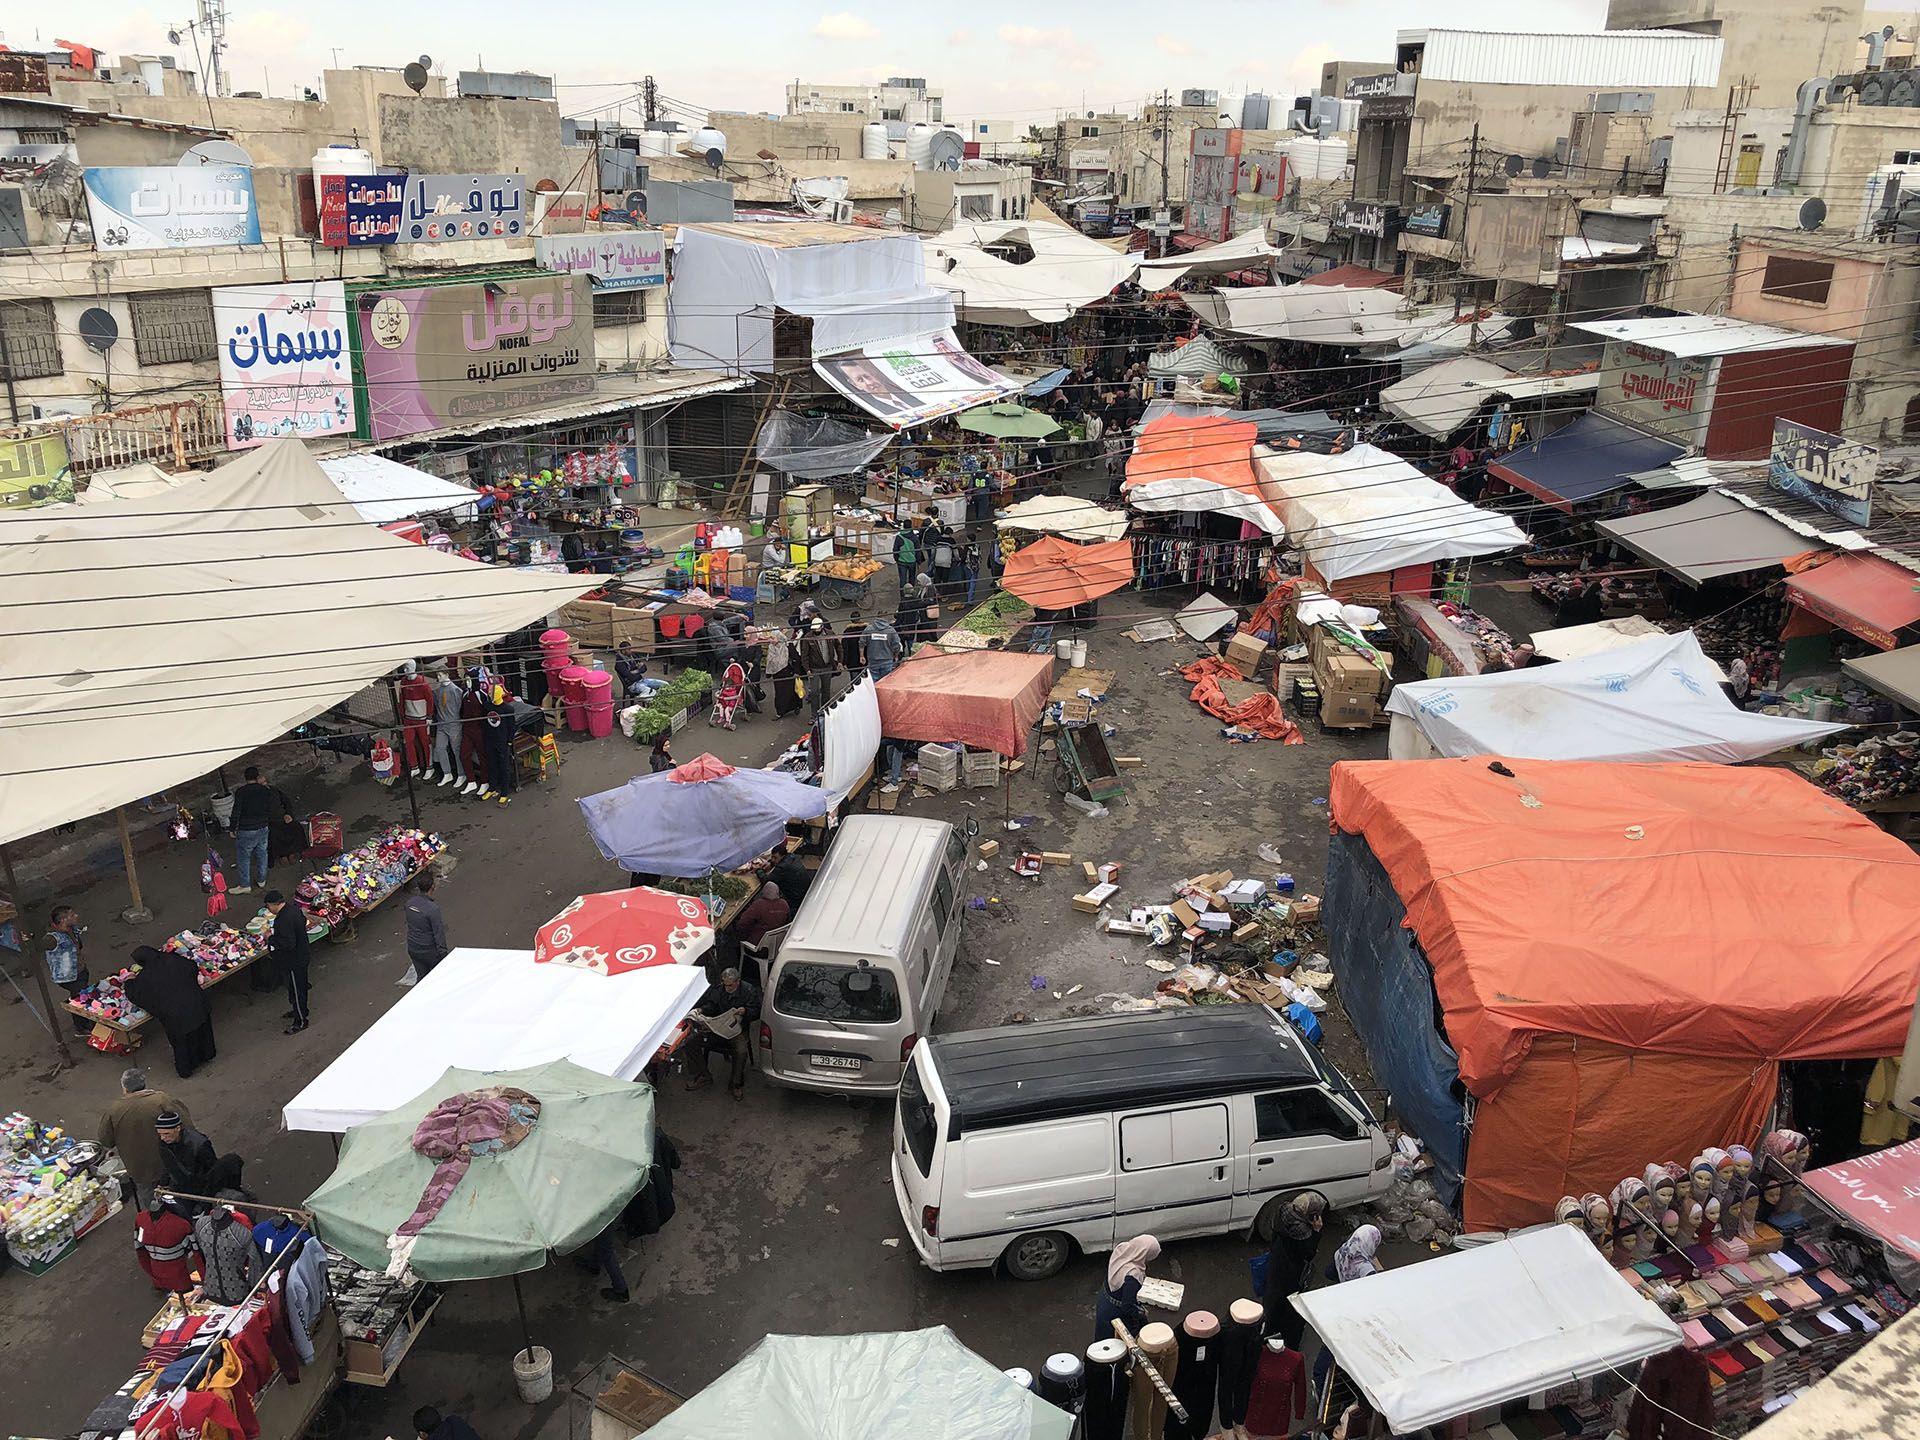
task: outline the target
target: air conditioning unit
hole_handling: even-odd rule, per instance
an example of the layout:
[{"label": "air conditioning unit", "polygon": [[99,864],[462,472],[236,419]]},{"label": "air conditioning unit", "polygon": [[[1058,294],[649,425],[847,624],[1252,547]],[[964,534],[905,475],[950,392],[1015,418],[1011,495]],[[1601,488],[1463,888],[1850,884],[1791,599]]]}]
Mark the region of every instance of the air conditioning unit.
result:
[{"label": "air conditioning unit", "polygon": [[831,201],[830,219],[835,223],[844,224],[852,224],[854,213],[854,207],[851,201],[845,200]]}]

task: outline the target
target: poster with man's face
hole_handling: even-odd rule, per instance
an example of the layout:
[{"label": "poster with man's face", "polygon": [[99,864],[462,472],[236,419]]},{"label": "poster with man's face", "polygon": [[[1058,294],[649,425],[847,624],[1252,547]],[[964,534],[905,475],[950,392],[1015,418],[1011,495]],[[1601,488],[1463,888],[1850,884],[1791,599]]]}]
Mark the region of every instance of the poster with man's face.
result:
[{"label": "poster with man's face", "polygon": [[816,371],[843,395],[897,430],[1000,399],[1019,390],[1017,383],[993,372],[963,349],[950,330],[930,336],[866,347],[862,350],[815,360]]}]

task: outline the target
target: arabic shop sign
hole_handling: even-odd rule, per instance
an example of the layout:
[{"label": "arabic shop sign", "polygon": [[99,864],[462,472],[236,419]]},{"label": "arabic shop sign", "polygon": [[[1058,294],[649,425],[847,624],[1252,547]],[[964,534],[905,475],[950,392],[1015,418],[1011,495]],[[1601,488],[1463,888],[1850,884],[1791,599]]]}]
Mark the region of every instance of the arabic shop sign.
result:
[{"label": "arabic shop sign", "polygon": [[1867,526],[1871,516],[1871,490],[1878,466],[1877,448],[1786,420],[1776,418],[1769,467],[1769,486],[1813,503],[1853,525]]},{"label": "arabic shop sign", "polygon": [[1348,201],[1340,202],[1331,227],[1335,234],[1355,235],[1383,239],[1398,231],[1398,207],[1376,202]]},{"label": "arabic shop sign", "polygon": [[1451,205],[1442,203],[1417,205],[1410,208],[1402,222],[1402,229],[1407,233],[1431,237],[1445,237],[1450,219]]},{"label": "arabic shop sign", "polygon": [[666,279],[665,236],[660,230],[536,237],[535,259],[542,268],[560,273],[589,275],[598,289],[618,290],[665,285]]},{"label": "arabic shop sign", "polygon": [[498,175],[321,176],[318,198],[322,242],[336,248],[520,237],[529,233],[524,176]]},{"label": "arabic shop sign", "polygon": [[[57,499],[56,488],[69,464],[69,453],[64,440],[58,433],[0,442],[0,508],[36,506]],[[66,498],[72,499],[68,484]]]},{"label": "arabic shop sign", "polygon": [[371,439],[387,440],[464,422],[504,416],[592,394],[595,384],[591,291],[586,275],[536,274],[495,282],[367,291],[354,298]]},{"label": "arabic shop sign", "polygon": [[1602,382],[1595,405],[1603,413],[1691,448],[1703,441],[1716,387],[1718,360],[1713,357],[1678,357],[1644,346],[1611,339],[1604,347],[1601,368]]},{"label": "arabic shop sign", "polygon": [[346,337],[347,311],[343,283],[337,280],[243,287],[214,287],[211,292],[223,392],[227,448],[239,451],[279,437],[313,438],[353,433],[355,420],[350,350]]},{"label": "arabic shop sign", "polygon": [[130,251],[262,243],[251,171],[247,167],[215,165],[191,167],[110,167],[85,169],[83,181],[97,251]]}]

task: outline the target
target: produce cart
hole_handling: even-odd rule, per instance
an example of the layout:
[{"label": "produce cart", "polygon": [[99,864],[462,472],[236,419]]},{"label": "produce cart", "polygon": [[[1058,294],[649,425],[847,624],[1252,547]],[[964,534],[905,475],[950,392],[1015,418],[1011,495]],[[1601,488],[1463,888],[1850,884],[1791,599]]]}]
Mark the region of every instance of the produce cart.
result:
[{"label": "produce cart", "polygon": [[1098,804],[1124,797],[1127,788],[1120,779],[1100,726],[1096,723],[1062,724],[1056,736],[1056,748],[1059,759],[1055,773],[1055,785],[1063,794],[1076,793]]},{"label": "produce cart", "polygon": [[761,577],[773,591],[776,599],[784,601],[797,591],[807,592],[823,610],[834,610],[849,602],[863,599],[871,595],[872,577],[883,568],[879,561],[863,556],[833,558],[808,565],[768,568]]}]

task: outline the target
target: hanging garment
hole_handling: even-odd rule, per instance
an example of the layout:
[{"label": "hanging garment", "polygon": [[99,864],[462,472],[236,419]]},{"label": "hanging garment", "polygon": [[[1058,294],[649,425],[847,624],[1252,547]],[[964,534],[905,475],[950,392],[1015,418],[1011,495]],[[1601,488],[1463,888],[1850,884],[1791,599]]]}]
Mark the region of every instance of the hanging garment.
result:
[{"label": "hanging garment", "polygon": [[1109,1338],[1095,1343],[1088,1348],[1082,1415],[1083,1440],[1122,1440],[1128,1404],[1129,1384],[1125,1365],[1126,1349],[1119,1339]]},{"label": "hanging garment", "polygon": [[1294,1422],[1306,1415],[1308,1391],[1304,1360],[1300,1352],[1290,1349],[1274,1350],[1267,1346],[1259,1354],[1244,1428],[1254,1436],[1282,1436],[1288,1434]]},{"label": "hanging garment", "polygon": [[1213,1431],[1212,1421],[1220,1367],[1220,1321],[1208,1311],[1196,1311],[1186,1317],[1178,1333],[1179,1365],[1174,1391],[1188,1415],[1185,1422],[1170,1414],[1164,1432],[1165,1440],[1202,1440]]},{"label": "hanging garment", "polygon": [[[1244,1422],[1250,1402],[1254,1377],[1262,1344],[1259,1305],[1253,1304],[1253,1319],[1245,1321],[1230,1315],[1219,1339],[1218,1403],[1219,1423],[1223,1429],[1232,1429]],[[1250,1302],[1235,1301],[1234,1309]]]},{"label": "hanging garment", "polygon": [[263,1272],[264,1267],[259,1248],[249,1228],[239,1223],[231,1211],[221,1207],[200,1216],[193,1223],[193,1234],[206,1296],[217,1303],[235,1306],[242,1301]]}]

